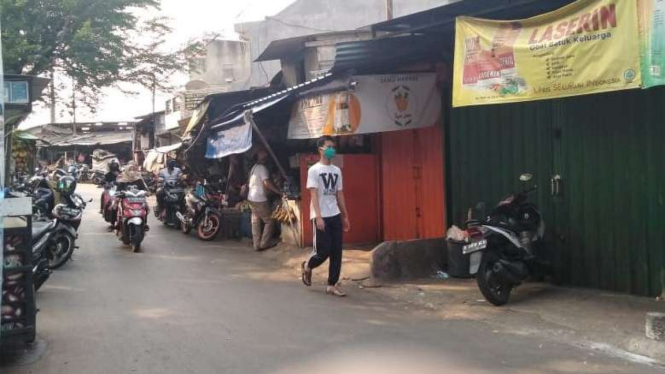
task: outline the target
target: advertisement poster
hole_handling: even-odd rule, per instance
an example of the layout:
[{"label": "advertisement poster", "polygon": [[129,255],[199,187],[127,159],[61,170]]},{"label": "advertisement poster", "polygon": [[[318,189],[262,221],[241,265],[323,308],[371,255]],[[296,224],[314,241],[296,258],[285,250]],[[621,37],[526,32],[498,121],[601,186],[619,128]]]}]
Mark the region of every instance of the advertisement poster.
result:
[{"label": "advertisement poster", "polygon": [[558,10],[521,21],[497,21],[465,17],[458,17],[456,24],[456,31],[453,100],[454,107],[528,101],[635,88],[642,84],[639,47],[638,10],[636,1],[598,0],[580,0]]},{"label": "advertisement poster", "polygon": [[640,44],[642,64],[643,86],[647,88],[659,85],[665,85],[665,0],[639,0],[638,2],[640,21]]},{"label": "advertisement poster", "polygon": [[206,158],[211,159],[219,159],[234,154],[244,153],[252,147],[252,123],[246,120],[244,124],[226,129],[218,132],[214,136],[210,136],[207,140]]},{"label": "advertisement poster", "polygon": [[432,126],[440,121],[441,113],[441,97],[434,73],[419,73],[417,74],[357,76],[352,78],[356,83],[354,91],[343,90],[339,92],[318,94],[314,92],[326,92],[326,87],[340,86],[341,82],[333,82],[302,98],[294,106],[289,126],[288,139],[311,139],[326,135],[336,136],[353,135],[421,128]]}]

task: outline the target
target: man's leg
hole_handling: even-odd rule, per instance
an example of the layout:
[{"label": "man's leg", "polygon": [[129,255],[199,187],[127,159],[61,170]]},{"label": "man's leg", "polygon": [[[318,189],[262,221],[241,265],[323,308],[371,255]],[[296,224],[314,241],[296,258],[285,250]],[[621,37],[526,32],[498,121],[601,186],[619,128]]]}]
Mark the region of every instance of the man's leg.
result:
[{"label": "man's leg", "polygon": [[330,256],[331,242],[329,236],[329,232],[327,226],[325,231],[321,231],[317,229],[314,221],[312,221],[314,228],[314,246],[312,254],[310,258],[307,263],[307,269],[311,270],[316,268],[323,264]]},{"label": "man's leg", "polygon": [[341,214],[332,218],[326,219],[326,229],[329,233],[331,243],[329,271],[328,286],[335,286],[339,281],[341,272],[343,247],[343,232]]},{"label": "man's leg", "polygon": [[260,212],[261,219],[264,224],[263,233],[261,239],[261,249],[266,249],[272,245],[272,239],[274,232],[275,226],[275,222],[272,218],[272,214],[269,202],[264,202],[266,203],[261,203],[261,207]]},{"label": "man's leg", "polygon": [[252,232],[253,246],[256,251],[261,249],[262,225],[262,220],[259,212],[260,210],[260,203],[250,202],[252,213],[251,219],[252,223]]}]

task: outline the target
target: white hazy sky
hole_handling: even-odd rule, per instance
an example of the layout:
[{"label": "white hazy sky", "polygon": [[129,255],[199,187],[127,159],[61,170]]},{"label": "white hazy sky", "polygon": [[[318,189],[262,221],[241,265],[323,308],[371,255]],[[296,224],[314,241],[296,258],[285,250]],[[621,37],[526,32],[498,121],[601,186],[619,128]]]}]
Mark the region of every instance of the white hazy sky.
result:
[{"label": "white hazy sky", "polygon": [[[296,0],[162,0],[161,15],[170,18],[170,24],[174,31],[171,37],[171,42],[175,45],[182,45],[188,40],[199,37],[206,33],[221,33],[221,38],[236,39],[234,24],[242,22],[257,21],[276,14]],[[77,112],[77,121],[126,121],[131,120],[137,116],[150,113],[152,109],[151,92],[144,90],[137,96],[128,96],[115,89],[106,89],[96,114],[82,113]],[[50,110],[42,105],[37,104],[33,113],[24,123],[21,127],[30,127],[50,122]],[[169,94],[160,94],[157,98],[157,110],[163,109],[164,101],[168,98]],[[57,122],[71,122],[70,114],[57,115]],[[187,81],[181,77],[177,82],[183,85]],[[60,113],[62,108],[58,108]]]}]

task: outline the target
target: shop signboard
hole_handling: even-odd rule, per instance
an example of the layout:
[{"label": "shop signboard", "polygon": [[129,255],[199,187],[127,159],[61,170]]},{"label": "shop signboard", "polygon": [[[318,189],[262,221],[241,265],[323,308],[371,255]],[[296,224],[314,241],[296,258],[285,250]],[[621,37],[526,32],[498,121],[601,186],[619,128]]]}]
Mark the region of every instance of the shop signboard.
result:
[{"label": "shop signboard", "polygon": [[[4,103],[4,94],[0,96],[0,207],[2,207],[4,196],[5,167],[5,163],[4,154],[5,156],[4,131],[5,127],[4,122],[4,114],[5,110]],[[2,243],[2,249],[0,249],[0,264],[4,264],[3,254],[4,256],[4,240],[3,233],[4,219],[0,213],[0,243]],[[0,87],[4,87],[4,78],[2,54],[2,38],[0,38]],[[0,266],[0,290],[2,290],[3,282],[3,266]],[[0,307],[2,303],[2,301],[0,297]],[[1,212],[4,209],[0,209]],[[1,24],[0,29],[1,31]]]},{"label": "shop signboard", "polygon": [[647,88],[659,85],[665,85],[665,0],[638,0],[639,16],[640,43],[642,64],[643,86]]},{"label": "shop signboard", "polygon": [[344,82],[335,81],[324,87],[317,88],[303,94],[302,98],[294,105],[289,125],[288,139],[312,139],[325,135],[338,136],[364,134],[422,128],[432,126],[439,122],[441,117],[441,97],[435,73],[418,73],[415,74],[354,76],[352,80],[356,82],[354,91],[345,88],[332,93],[330,87],[348,87]]},{"label": "shop signboard", "polygon": [[207,148],[205,157],[209,159],[219,159],[234,154],[244,153],[252,147],[252,126],[251,122],[246,117],[244,123],[241,125],[222,130],[211,136],[207,140]]},{"label": "shop signboard", "polygon": [[642,84],[639,47],[638,12],[637,1],[597,0],[580,0],[555,11],[520,21],[498,21],[459,16],[456,23],[456,35],[453,92],[453,106],[457,107],[538,100],[636,88]]}]

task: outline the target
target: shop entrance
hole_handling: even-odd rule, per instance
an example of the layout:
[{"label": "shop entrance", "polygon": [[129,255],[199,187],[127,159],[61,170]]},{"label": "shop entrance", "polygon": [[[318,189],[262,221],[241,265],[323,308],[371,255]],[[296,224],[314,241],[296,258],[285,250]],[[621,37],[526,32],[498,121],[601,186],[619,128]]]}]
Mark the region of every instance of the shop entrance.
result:
[{"label": "shop entrance", "polygon": [[421,129],[390,132],[381,134],[381,202],[383,237],[384,241],[422,239],[444,237],[446,228],[444,202],[445,191],[443,157],[443,132],[440,126]]}]

